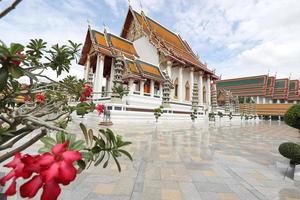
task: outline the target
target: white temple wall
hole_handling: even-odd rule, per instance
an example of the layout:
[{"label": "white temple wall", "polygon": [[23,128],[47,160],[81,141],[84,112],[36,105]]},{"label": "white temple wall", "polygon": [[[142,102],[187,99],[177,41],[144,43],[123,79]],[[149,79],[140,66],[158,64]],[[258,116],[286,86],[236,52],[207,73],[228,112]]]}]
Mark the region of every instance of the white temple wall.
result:
[{"label": "white temple wall", "polygon": [[183,83],[182,87],[183,95],[183,102],[190,102],[189,100],[187,101],[185,97],[186,97],[186,90],[185,86],[187,82],[189,83],[190,87],[191,90],[190,74],[190,70],[189,68],[185,68],[184,70],[183,68]]},{"label": "white temple wall", "polygon": [[[171,80],[174,85],[174,81],[176,80],[177,77],[178,79],[179,72],[179,68],[177,67],[173,67],[171,70]],[[171,100],[176,100],[178,99],[174,99],[174,91],[176,90],[172,89],[171,88],[170,96]]]},{"label": "white temple wall", "polygon": [[138,55],[139,55],[141,60],[152,64],[158,66],[159,66],[159,58],[157,50],[148,40],[145,36],[142,37],[134,41],[133,44],[136,50]]}]

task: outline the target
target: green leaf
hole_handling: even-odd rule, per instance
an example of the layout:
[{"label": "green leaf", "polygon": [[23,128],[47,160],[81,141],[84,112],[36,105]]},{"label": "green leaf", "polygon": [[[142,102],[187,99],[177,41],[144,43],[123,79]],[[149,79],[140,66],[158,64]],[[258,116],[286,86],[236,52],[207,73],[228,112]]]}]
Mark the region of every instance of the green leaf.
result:
[{"label": "green leaf", "polygon": [[93,143],[93,138],[94,134],[93,136],[93,130],[91,129],[89,129],[88,132],[87,136],[88,135],[89,144],[92,145]]},{"label": "green leaf", "polygon": [[52,149],[47,147],[43,147],[39,149],[38,152],[38,153],[42,154],[43,153],[50,152],[51,150]]},{"label": "green leaf", "polygon": [[104,163],[103,168],[106,168],[108,165],[109,159],[106,159],[108,160]]},{"label": "green leaf", "polygon": [[54,146],[56,143],[56,142],[53,138],[49,137],[46,136],[46,137],[41,138],[40,141],[46,145],[50,146]]},{"label": "green leaf", "polygon": [[77,140],[79,141],[76,141],[71,145],[69,149],[78,151],[83,150],[85,146],[84,145],[85,141],[81,140]]},{"label": "green leaf", "polygon": [[103,152],[100,157],[94,164],[94,166],[98,166],[103,160],[105,156],[105,152]]},{"label": "green leaf", "polygon": [[131,142],[125,141],[127,142],[122,142],[122,144],[117,147],[120,147],[126,146],[132,144],[132,142]]},{"label": "green leaf", "polygon": [[121,167],[119,162],[115,156],[113,156],[113,160],[114,158],[116,165],[117,163],[118,171],[121,172]]},{"label": "green leaf", "polygon": [[83,133],[85,140],[87,144],[88,145],[89,145],[89,141],[86,127],[83,123],[80,123],[79,125]]},{"label": "green leaf", "polygon": [[92,153],[97,154],[101,152],[101,148],[97,146],[96,146],[92,148],[91,151]]},{"label": "green leaf", "polygon": [[86,164],[83,160],[79,160],[78,162],[77,160],[77,163],[80,169],[84,170],[86,168]]},{"label": "green leaf", "polygon": [[19,68],[21,67],[14,66],[10,66],[9,69],[9,71],[13,78],[17,78],[16,79],[24,75],[23,74],[23,73],[21,69]]},{"label": "green leaf", "polygon": [[20,52],[24,50],[24,46],[18,43],[11,43],[9,50],[12,55],[13,55]]},{"label": "green leaf", "polygon": [[6,69],[7,68],[2,67],[1,69],[0,67],[0,91],[3,91],[6,86],[7,86],[8,72]]},{"label": "green leaf", "polygon": [[56,133],[56,139],[57,143],[61,143],[60,144],[65,142],[65,134],[61,131],[60,131]]},{"label": "green leaf", "polygon": [[118,151],[122,153],[128,157],[132,162],[133,160],[133,159],[130,153],[124,150],[120,149]]},{"label": "green leaf", "polygon": [[72,146],[76,139],[76,135],[72,134],[68,134],[67,137],[67,139],[65,140],[69,141],[69,146]]}]

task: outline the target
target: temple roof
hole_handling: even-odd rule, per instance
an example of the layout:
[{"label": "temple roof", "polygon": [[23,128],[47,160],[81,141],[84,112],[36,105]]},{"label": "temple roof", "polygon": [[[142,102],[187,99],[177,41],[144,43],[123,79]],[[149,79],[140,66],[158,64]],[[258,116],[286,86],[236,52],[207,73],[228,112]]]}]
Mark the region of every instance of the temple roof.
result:
[{"label": "temple roof", "polygon": [[131,21],[136,19],[143,31],[148,37],[150,41],[158,50],[162,52],[167,56],[169,56],[176,61],[184,65],[194,67],[197,69],[200,69],[212,75],[214,79],[218,79],[218,77],[202,63],[200,62],[198,57],[194,53],[186,41],[181,38],[181,37],[147,16],[145,16],[143,12],[141,14],[135,11],[130,7],[120,36],[126,38]]},{"label": "temple roof", "polygon": [[117,36],[111,33],[107,33],[105,30],[104,33],[98,32],[99,31],[89,29],[87,33],[86,39],[83,48],[79,62],[79,64],[84,65],[84,64],[86,60],[86,55],[91,48],[92,44],[93,44],[95,49],[102,53],[103,55],[110,56],[119,56],[121,55],[129,59],[134,59],[137,57],[139,57],[134,47],[132,42],[125,39]]},{"label": "temple roof", "polygon": [[220,80],[216,81],[218,90],[227,90],[231,91],[234,95],[243,96],[262,96],[273,99],[296,100],[300,100],[299,89],[300,88],[299,84],[299,80],[291,80],[287,78],[283,79],[277,79],[273,76],[264,75],[258,76],[246,77],[234,79]]},{"label": "temple roof", "polygon": [[150,79],[159,81],[163,81],[164,79],[164,77],[162,73],[158,67],[149,63],[139,60],[134,60],[134,61],[126,59],[125,61],[130,72],[126,77],[134,77],[144,79]]},{"label": "temple roof", "polygon": [[216,82],[218,90],[219,89],[223,89],[231,91],[233,95],[244,96],[250,96],[265,95],[265,91],[267,80],[267,76],[265,75],[261,75],[263,76],[258,76],[239,78],[235,79],[219,80]]}]

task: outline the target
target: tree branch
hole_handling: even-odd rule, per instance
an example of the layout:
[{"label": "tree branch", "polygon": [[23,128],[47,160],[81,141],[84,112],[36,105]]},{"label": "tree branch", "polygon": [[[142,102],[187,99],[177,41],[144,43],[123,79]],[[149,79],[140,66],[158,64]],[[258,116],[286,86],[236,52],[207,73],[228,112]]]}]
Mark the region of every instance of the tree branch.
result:
[{"label": "tree branch", "polygon": [[42,129],[41,133],[37,135],[27,142],[15,149],[6,153],[0,157],[0,163],[1,163],[13,156],[17,153],[22,151],[26,149],[32,145],[47,134],[47,130],[46,129]]},{"label": "tree branch", "polygon": [[23,0],[15,0],[10,6],[3,10],[0,14],[0,19],[6,15],[11,11],[14,9],[15,9],[15,7]]},{"label": "tree branch", "polygon": [[44,121],[52,121],[56,120],[62,116],[68,113],[71,114],[71,113],[67,111],[68,112],[64,112],[60,114],[56,117],[51,119],[47,119]]},{"label": "tree branch", "polygon": [[5,122],[9,124],[10,125],[13,123],[8,119],[1,115],[0,114],[0,119]]},{"label": "tree branch", "polygon": [[32,132],[33,131],[28,131],[26,132],[25,132],[13,138],[13,139],[6,143],[0,146],[0,151],[5,149],[10,148],[17,142],[25,136]]},{"label": "tree branch", "polygon": [[38,119],[28,116],[29,117],[25,117],[23,120],[29,121],[42,127],[48,128],[49,129],[58,131],[62,131],[67,134],[69,133],[65,131],[67,130],[65,130],[60,128],[53,125],[47,123]]}]

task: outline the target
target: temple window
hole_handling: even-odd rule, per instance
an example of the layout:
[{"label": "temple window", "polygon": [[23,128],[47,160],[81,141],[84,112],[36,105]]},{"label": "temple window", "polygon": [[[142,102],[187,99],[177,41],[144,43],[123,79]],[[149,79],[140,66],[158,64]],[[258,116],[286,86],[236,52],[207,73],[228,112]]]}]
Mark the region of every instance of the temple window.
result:
[{"label": "temple window", "polygon": [[135,91],[140,91],[140,81],[134,81],[134,85]]},{"label": "temple window", "polygon": [[144,93],[146,93],[150,94],[150,81],[148,78],[145,82],[144,87]]},{"label": "temple window", "polygon": [[159,83],[158,82],[154,82],[154,93],[155,95],[159,95],[159,91],[160,93],[159,88]]},{"label": "temple window", "polygon": [[176,78],[174,82],[174,99],[178,99],[178,78]]},{"label": "temple window", "polygon": [[190,86],[188,80],[185,85],[185,100],[188,101],[190,100]]},{"label": "temple window", "polygon": [[204,85],[203,90],[203,103],[204,103],[208,102],[206,100],[206,89]]}]

